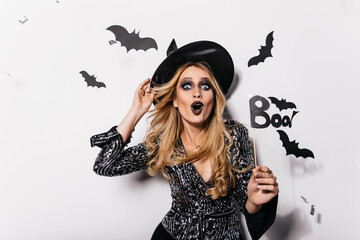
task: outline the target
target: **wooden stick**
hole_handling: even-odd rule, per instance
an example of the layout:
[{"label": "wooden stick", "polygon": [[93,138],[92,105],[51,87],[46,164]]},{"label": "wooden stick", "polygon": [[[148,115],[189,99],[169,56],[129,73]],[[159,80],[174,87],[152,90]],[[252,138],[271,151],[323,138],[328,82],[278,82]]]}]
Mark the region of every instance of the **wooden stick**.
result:
[{"label": "wooden stick", "polygon": [[254,155],[255,165],[255,169],[257,166],[257,161],[256,152],[256,148],[255,133],[254,128],[252,128],[253,136],[253,143]]}]

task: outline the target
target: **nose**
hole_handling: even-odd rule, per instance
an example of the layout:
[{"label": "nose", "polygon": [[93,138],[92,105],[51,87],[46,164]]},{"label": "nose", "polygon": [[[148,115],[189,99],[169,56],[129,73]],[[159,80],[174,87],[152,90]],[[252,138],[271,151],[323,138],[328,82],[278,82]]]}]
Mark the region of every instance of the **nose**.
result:
[{"label": "nose", "polygon": [[194,98],[201,98],[202,97],[201,90],[199,88],[195,88],[194,93]]}]

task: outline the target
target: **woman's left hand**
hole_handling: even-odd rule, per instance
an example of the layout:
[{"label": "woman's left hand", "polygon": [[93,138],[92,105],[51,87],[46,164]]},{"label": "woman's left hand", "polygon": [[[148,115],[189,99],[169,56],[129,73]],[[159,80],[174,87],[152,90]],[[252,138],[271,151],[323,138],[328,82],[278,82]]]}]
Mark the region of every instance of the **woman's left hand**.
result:
[{"label": "woman's left hand", "polygon": [[248,184],[247,189],[248,200],[246,204],[246,207],[250,214],[251,213],[256,212],[260,209],[262,205],[268,202],[276,196],[279,192],[278,184],[276,180],[277,179],[269,168],[265,166],[258,166],[252,170],[253,174]]}]

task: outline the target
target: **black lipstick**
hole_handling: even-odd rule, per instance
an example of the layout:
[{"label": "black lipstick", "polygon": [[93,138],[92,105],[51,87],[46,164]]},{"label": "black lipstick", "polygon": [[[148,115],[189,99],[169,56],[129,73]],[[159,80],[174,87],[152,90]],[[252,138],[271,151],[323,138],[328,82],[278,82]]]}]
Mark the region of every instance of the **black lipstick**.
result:
[{"label": "black lipstick", "polygon": [[201,114],[204,104],[203,103],[199,101],[196,101],[191,104],[191,109],[194,115],[197,115]]}]

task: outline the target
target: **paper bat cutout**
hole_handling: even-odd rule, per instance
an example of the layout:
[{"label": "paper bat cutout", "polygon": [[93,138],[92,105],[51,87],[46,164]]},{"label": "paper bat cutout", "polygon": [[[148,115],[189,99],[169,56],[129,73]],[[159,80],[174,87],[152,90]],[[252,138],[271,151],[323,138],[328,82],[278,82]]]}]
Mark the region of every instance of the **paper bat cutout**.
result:
[{"label": "paper bat cutout", "polygon": [[283,110],[295,108],[296,110],[296,106],[295,104],[291,102],[287,102],[286,99],[283,99],[279,100],[275,97],[268,97],[271,101],[272,103],[276,105],[277,108],[281,111]]},{"label": "paper bat cutout", "polygon": [[314,215],[315,213],[315,205],[311,205],[310,215]]},{"label": "paper bat cutout", "polygon": [[115,35],[116,41],[120,41],[122,47],[123,45],[127,50],[128,53],[131,49],[139,50],[143,50],[145,51],[149,49],[154,48],[158,51],[158,47],[156,41],[152,38],[146,37],[148,38],[140,38],[139,33],[141,32],[135,33],[135,29],[132,33],[130,33],[123,27],[118,25],[113,25],[105,29],[110,31]]},{"label": "paper bat cutout", "polygon": [[172,53],[178,49],[175,39],[173,39],[170,44],[167,50],[167,56],[168,56]]},{"label": "paper bat cutout", "polygon": [[290,155],[292,154],[297,157],[301,157],[305,158],[309,157],[314,158],[314,156],[313,152],[308,149],[299,149],[298,144],[300,143],[296,143],[296,140],[290,142],[289,138],[285,132],[281,130],[277,130],[280,136],[280,140],[281,140],[284,147],[286,151],[286,155]]},{"label": "paper bat cutout", "polygon": [[307,202],[308,204],[308,201],[305,197],[301,196],[300,196],[306,204]]},{"label": "paper bat cutout", "polygon": [[248,67],[253,66],[251,65],[256,65],[261,62],[264,62],[267,57],[272,57],[271,50],[273,47],[273,39],[274,41],[273,35],[273,31],[267,35],[266,41],[266,45],[261,47],[259,50],[259,55],[252,58],[248,61]]},{"label": "paper bat cutout", "polygon": [[85,78],[85,82],[86,82],[88,87],[90,86],[94,87],[98,87],[98,88],[102,87],[106,88],[106,85],[102,82],[100,82],[96,81],[96,77],[94,75],[90,75],[85,71],[81,71],[80,74]]}]

